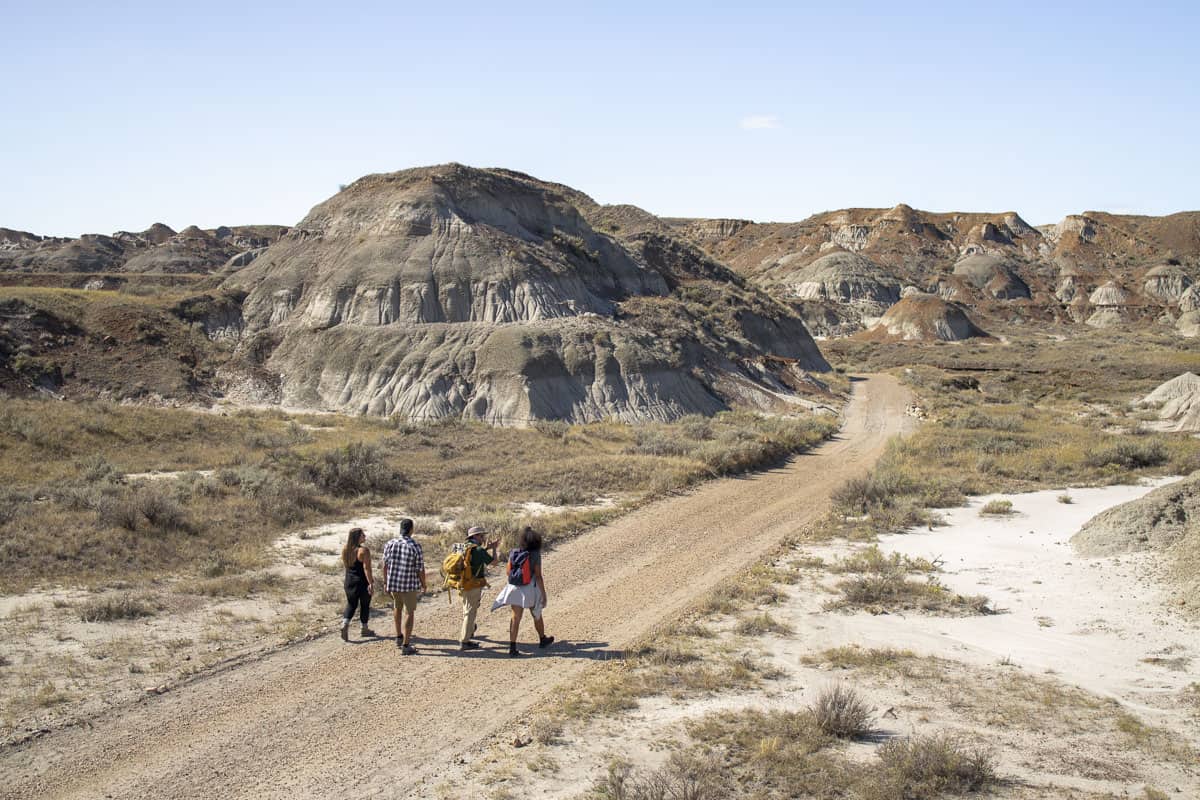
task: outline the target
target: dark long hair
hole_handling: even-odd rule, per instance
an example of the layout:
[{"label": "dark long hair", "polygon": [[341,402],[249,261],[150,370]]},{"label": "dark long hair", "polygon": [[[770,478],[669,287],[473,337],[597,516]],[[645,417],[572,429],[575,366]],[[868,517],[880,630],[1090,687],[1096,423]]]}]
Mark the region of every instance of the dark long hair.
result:
[{"label": "dark long hair", "polygon": [[525,527],[520,536],[519,545],[521,549],[532,552],[538,551],[542,548],[543,540],[542,535],[529,526]]},{"label": "dark long hair", "polygon": [[356,559],[356,549],[365,539],[364,529],[356,527],[351,529],[348,534],[347,540],[341,552],[341,559],[344,565],[347,569],[351,569]]}]

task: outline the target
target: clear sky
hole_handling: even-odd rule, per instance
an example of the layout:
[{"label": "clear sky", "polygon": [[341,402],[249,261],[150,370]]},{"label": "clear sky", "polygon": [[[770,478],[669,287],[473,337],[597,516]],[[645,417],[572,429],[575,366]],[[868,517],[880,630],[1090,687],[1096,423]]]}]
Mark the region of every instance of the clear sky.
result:
[{"label": "clear sky", "polygon": [[901,202],[929,210],[1017,211],[1035,225],[1088,209],[1160,214],[1200,207],[1200,2],[987,3],[626,3],[327,2],[100,3],[0,0],[0,226],[56,235],[143,229],[158,220],[173,226],[296,222],[314,205],[363,174],[450,161],[513,168],[575,187],[606,203],[633,203],[661,215],[797,220],[819,211],[850,206],[888,207]]}]

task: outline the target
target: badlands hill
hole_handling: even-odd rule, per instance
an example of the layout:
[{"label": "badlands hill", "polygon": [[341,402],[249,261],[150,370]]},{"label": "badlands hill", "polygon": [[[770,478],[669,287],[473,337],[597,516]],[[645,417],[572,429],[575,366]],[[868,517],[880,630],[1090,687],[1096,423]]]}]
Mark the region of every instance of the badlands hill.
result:
[{"label": "badlands hill", "polygon": [[1166,575],[1168,593],[1172,605],[1178,605],[1192,615],[1200,614],[1200,474],[1194,473],[1184,479],[1158,488],[1141,498],[1105,511],[1088,522],[1070,541],[1075,549],[1085,556],[1105,556],[1144,551],[1161,551],[1168,555],[1171,565]]},{"label": "badlands hill", "polygon": [[[1194,335],[1200,328],[1195,297],[1188,292],[1200,278],[1200,212],[1186,212],[1163,217],[1123,216],[1094,211],[1067,217],[1056,225],[1032,226],[1014,212],[995,214],[925,212],[901,204],[891,209],[849,209],[819,214],[799,223],[755,223],[731,220],[671,220],[669,224],[730,267],[782,295],[791,295],[806,303],[823,302],[836,295],[832,333],[869,325],[874,314],[871,305],[898,283],[963,304],[982,317],[1094,325],[1176,323],[1182,335]],[[816,276],[821,287],[844,285],[849,293],[812,289]]]},{"label": "badlands hill", "polygon": [[234,261],[232,266],[247,263],[263,248],[275,241],[288,229],[284,226],[266,225],[225,227],[205,231],[191,225],[178,233],[164,224],[158,223],[139,233],[121,231],[111,235],[85,234],[78,238],[44,237],[21,231],[0,228],[0,270],[30,273],[210,273]]},{"label": "badlands hill", "polygon": [[684,240],[650,227],[621,237],[597,231],[587,219],[599,207],[579,192],[511,171],[474,169],[455,164],[363,177],[321,205],[251,263],[228,277],[224,287],[243,296],[242,361],[224,372],[231,392],[291,406],[423,418],[462,416],[507,424],[535,419],[667,419],[690,413],[711,413],[737,403],[774,408],[813,383],[805,373],[829,369],[797,315]]},{"label": "badlands hill", "polygon": [[938,296],[911,292],[886,311],[880,319],[865,332],[857,334],[858,338],[870,341],[959,341],[975,337],[987,337],[987,333],[978,327],[959,306]]}]

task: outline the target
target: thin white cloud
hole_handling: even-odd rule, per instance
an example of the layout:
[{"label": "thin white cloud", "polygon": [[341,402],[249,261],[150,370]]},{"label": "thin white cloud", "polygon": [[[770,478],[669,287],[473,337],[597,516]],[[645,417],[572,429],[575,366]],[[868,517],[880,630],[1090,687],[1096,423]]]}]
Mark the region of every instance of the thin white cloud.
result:
[{"label": "thin white cloud", "polygon": [[742,118],[740,122],[740,127],[744,130],[758,130],[777,129],[782,127],[782,123],[778,117],[774,115],[753,115]]}]

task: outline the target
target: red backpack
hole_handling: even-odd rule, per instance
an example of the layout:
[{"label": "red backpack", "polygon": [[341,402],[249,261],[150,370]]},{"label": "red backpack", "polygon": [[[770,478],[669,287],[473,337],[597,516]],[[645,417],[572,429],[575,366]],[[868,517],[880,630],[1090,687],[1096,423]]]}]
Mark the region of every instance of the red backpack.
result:
[{"label": "red backpack", "polygon": [[510,552],[507,568],[508,582],[513,585],[522,586],[528,585],[532,579],[532,568],[528,551],[521,549],[517,549]]}]

